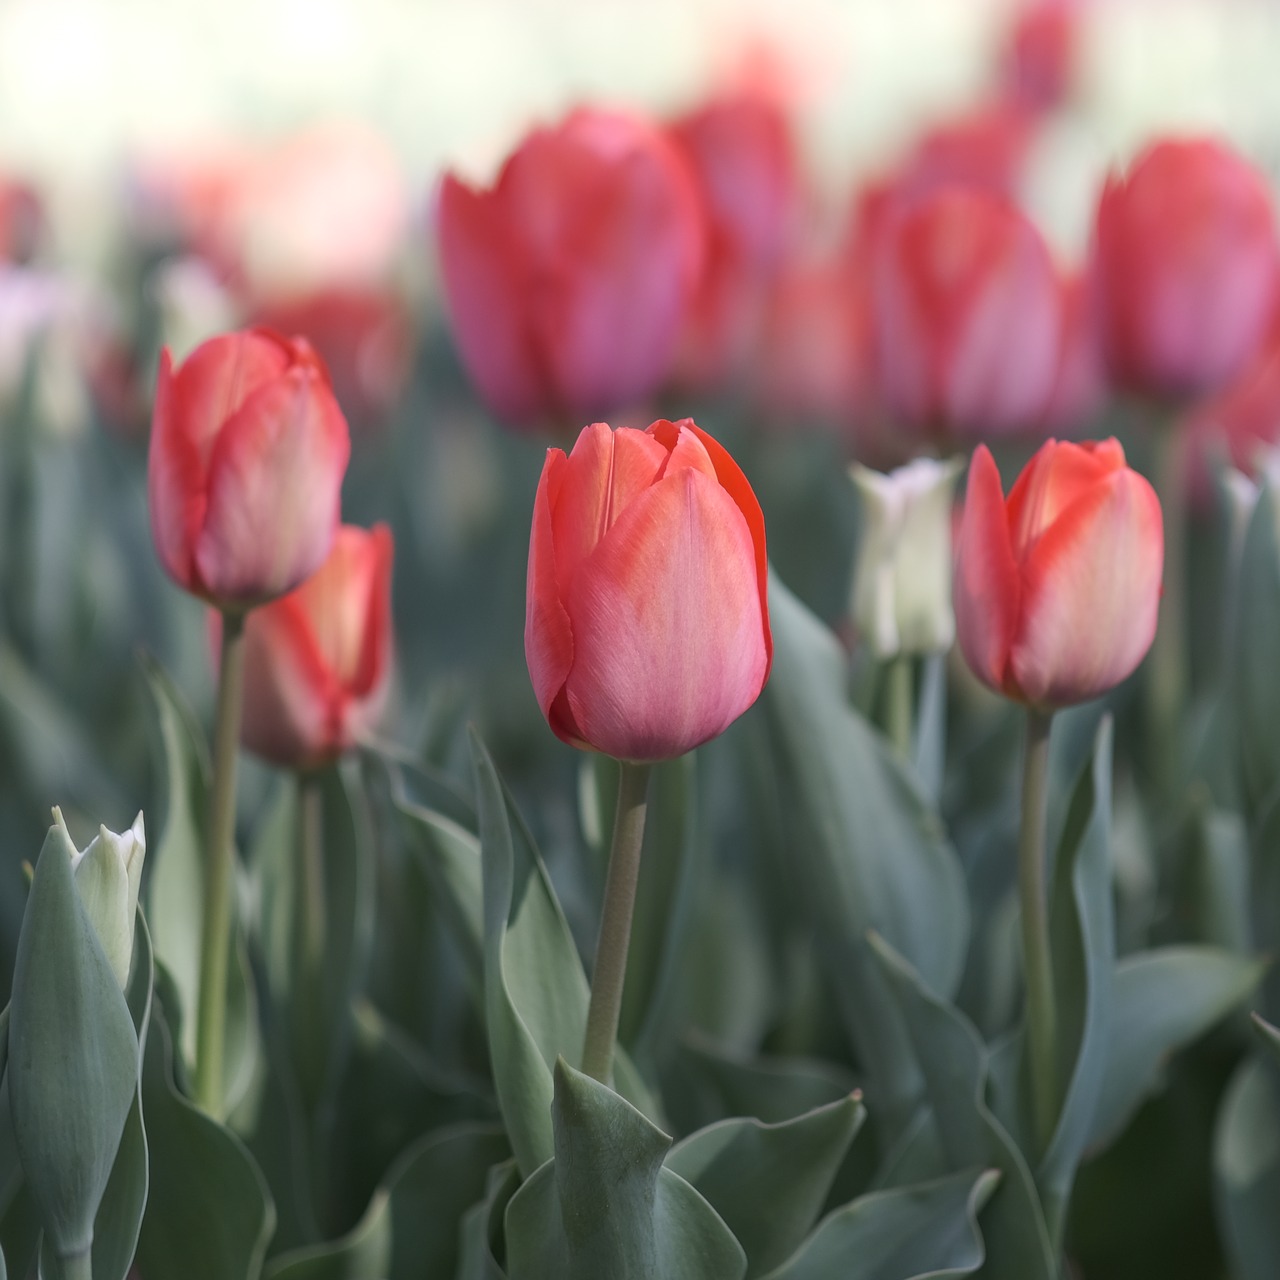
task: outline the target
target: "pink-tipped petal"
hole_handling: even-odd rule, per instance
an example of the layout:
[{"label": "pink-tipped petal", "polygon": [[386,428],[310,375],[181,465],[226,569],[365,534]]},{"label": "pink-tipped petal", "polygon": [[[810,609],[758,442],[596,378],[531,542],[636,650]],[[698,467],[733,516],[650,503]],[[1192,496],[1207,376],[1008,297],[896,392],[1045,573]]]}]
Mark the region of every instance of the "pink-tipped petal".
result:
[{"label": "pink-tipped petal", "polygon": [[535,497],[527,573],[525,643],[526,661],[539,707],[555,729],[551,710],[573,663],[574,647],[572,628],[559,594],[553,529],[552,492],[568,461],[561,450],[553,449],[548,452]]},{"label": "pink-tipped petal", "polygon": [[1110,473],[1124,467],[1125,457],[1118,440],[1111,438],[1100,442],[1062,443],[1049,439],[1037,452],[1016,481],[1007,501],[1008,520],[1015,557],[1022,560],[1040,534],[1056,521],[1061,512],[1093,489]]},{"label": "pink-tipped petal", "polygon": [[174,377],[170,353],[166,347],[161,353],[153,424],[149,446],[148,479],[148,502],[153,538],[161,564],[174,580],[189,588],[196,587],[193,550],[204,520],[207,501],[204,489],[204,466],[198,449],[175,414],[174,399]]}]

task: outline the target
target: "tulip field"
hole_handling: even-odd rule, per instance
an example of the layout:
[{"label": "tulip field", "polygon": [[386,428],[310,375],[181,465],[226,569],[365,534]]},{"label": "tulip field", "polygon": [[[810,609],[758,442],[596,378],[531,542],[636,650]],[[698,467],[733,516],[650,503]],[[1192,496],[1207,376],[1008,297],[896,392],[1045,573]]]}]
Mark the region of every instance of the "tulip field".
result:
[{"label": "tulip field", "polygon": [[[0,148],[0,1122],[1,1280],[1280,1280],[1280,114],[1246,116],[1168,94],[1121,146],[1115,48],[1139,49],[1133,84],[1180,32],[1213,33],[1221,71],[1280,60],[1280,24],[1250,0],[1158,7],[1135,0],[992,0],[964,18],[925,0],[847,23],[817,0],[770,35],[704,4],[705,68],[661,4],[630,32],[636,60],[669,50],[650,93],[582,91],[556,109],[487,114],[459,53],[452,141],[414,176],[403,137],[376,124],[399,101],[388,39],[384,96],[315,114],[252,128],[270,98],[248,56],[220,130],[126,128],[124,85],[64,155]],[[892,35],[924,15],[970,40],[970,76],[944,104],[876,114],[890,48],[919,47],[893,73],[925,90],[943,75],[935,29]],[[296,90],[307,58],[361,43],[338,1],[299,13],[271,2],[300,59],[271,73]],[[489,40],[488,90],[521,63],[519,5],[449,19],[427,6],[440,38]],[[115,47],[104,19],[47,64],[60,94]],[[831,31],[866,38],[866,128],[833,129],[857,104]],[[0,49],[40,45],[43,17],[21,0],[22,22],[0,12]],[[0,97],[34,90],[9,67]]]}]

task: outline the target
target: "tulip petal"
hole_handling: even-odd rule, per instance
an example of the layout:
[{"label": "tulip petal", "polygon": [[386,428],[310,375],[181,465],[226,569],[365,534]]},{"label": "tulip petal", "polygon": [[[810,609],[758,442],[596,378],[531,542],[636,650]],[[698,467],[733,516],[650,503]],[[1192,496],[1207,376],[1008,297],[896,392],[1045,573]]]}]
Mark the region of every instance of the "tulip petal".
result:
[{"label": "tulip petal", "polygon": [[698,470],[685,468],[655,485],[629,506],[575,577],[568,609],[574,620],[573,665],[565,684],[568,703],[583,738],[597,749],[627,760],[657,760],[681,754],[721,732],[757,698],[767,674],[769,662],[751,529],[732,497]]},{"label": "tulip petal", "polygon": [[207,500],[204,488],[204,464],[198,448],[183,428],[174,408],[174,377],[169,349],[165,348],[161,354],[152,431],[149,444],[148,479],[148,504],[154,543],[160,560],[166,571],[184,587],[196,586],[193,550],[204,522]]},{"label": "tulip petal", "polygon": [[309,368],[298,366],[254,392],[224,426],[215,443],[207,480],[208,506],[204,527],[195,548],[195,564],[205,590],[211,597],[249,602],[288,592],[316,570],[328,555],[338,523],[339,493],[350,450],[346,422],[329,394],[317,395],[318,375]]},{"label": "tulip petal", "polygon": [[567,460],[561,449],[550,449],[547,454],[535,499],[527,571],[525,643],[526,661],[539,707],[558,734],[565,738],[552,715],[552,706],[561,692],[573,662],[574,638],[568,615],[561,601],[557,576],[552,507],[556,491],[560,489]]},{"label": "tulip petal", "polygon": [[440,189],[438,232],[440,264],[445,294],[460,355],[483,398],[499,416],[518,422],[534,418],[547,407],[549,392],[529,327],[524,289],[509,240],[510,230],[494,195],[475,191],[447,174]]},{"label": "tulip petal", "polygon": [[1147,653],[1156,629],[1163,558],[1163,532],[1160,505],[1150,484],[1135,472],[1121,468],[1068,507],[1042,537],[1023,566],[1023,609],[1019,637],[1010,655],[1009,677],[1028,702],[1049,707],[1068,705],[1098,696],[1128,676]]},{"label": "tulip petal", "polygon": [[1014,484],[1007,502],[1008,521],[1015,557],[1021,560],[1028,554],[1037,538],[1056,521],[1061,513],[1094,487],[1108,474],[1125,466],[1123,448],[1114,437],[1103,441],[1074,444],[1049,440],[1040,448]]},{"label": "tulip petal", "polygon": [[958,641],[972,670],[986,685],[1003,692],[1010,650],[1018,624],[1021,592],[1020,576],[1012,550],[1000,475],[988,448],[980,444],[972,458],[957,550],[953,593]]}]

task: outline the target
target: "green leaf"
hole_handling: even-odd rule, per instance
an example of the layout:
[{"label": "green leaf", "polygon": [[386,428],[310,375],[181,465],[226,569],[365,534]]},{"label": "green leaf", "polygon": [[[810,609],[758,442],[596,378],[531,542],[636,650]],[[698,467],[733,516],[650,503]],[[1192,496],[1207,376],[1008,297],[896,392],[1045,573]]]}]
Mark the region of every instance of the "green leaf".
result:
[{"label": "green leaf", "polygon": [[1055,1043],[1057,1078],[1061,1092],[1053,1135],[1035,1173],[1051,1236],[1058,1247],[1074,1175],[1089,1138],[1105,1076],[1111,1020],[1110,1002],[1114,967],[1114,934],[1110,856],[1112,737],[1109,716],[1098,727],[1092,758],[1083,771],[1071,799],[1053,871],[1050,930],[1057,1018]]},{"label": "green leaf", "polygon": [[[208,750],[196,719],[163,669],[145,654],[141,658],[156,707],[168,790],[163,833],[152,856],[147,913],[158,963],[170,976],[180,1006],[172,1018],[180,1033],[179,1049],[185,1069],[190,1070],[195,1059],[202,919],[205,815],[210,774]],[[243,932],[236,915],[228,971],[221,1114],[228,1115],[246,1098],[258,1072],[261,1045],[256,1000]]]},{"label": "green leaf", "polygon": [[1196,1039],[1249,995],[1265,970],[1265,962],[1209,947],[1169,947],[1124,958],[1115,966],[1111,1002],[1111,1024],[1102,1086],[1087,1146],[1103,1146],[1119,1134],[1142,1101],[1155,1089],[1165,1061],[1175,1052]]},{"label": "green leaf", "polygon": [[715,1209],[748,1255],[748,1277],[761,1275],[790,1256],[818,1218],[838,1170],[866,1114],[855,1095],[772,1126],[749,1118],[727,1119],[688,1136],[669,1150],[665,1166],[688,1181]]},{"label": "green leaf", "polygon": [[151,1186],[138,1247],[137,1264],[143,1276],[181,1276],[186,1280],[257,1280],[275,1224],[274,1207],[259,1169],[238,1137],[184,1098],[173,1085],[173,1050],[165,1018],[155,1014],[147,1041],[143,1071],[143,1095],[152,1165]]},{"label": "green leaf", "polygon": [[[472,738],[482,853],[485,936],[484,974],[486,1019],[497,1094],[520,1172],[526,1178],[553,1155],[551,1112],[553,1089],[551,1066],[561,1054],[579,1055],[584,1039],[589,990],[571,934],[542,863],[524,832],[514,840],[507,799],[487,752],[477,738]],[[621,1054],[614,1069],[622,1091],[633,1098],[644,1099],[644,1089]]]},{"label": "green leaf", "polygon": [[871,946],[902,1010],[926,1085],[926,1095],[934,1113],[942,1149],[951,1168],[957,1171],[978,1166],[1000,1170],[1001,1182],[986,1210],[983,1226],[987,1257],[984,1275],[990,1280],[1057,1280],[1057,1266],[1035,1183],[1021,1151],[987,1105],[988,1055],[978,1033],[958,1010],[927,989],[920,978],[882,939],[872,936]]},{"label": "green leaf", "polygon": [[999,1172],[970,1170],[935,1181],[871,1193],[828,1215],[793,1257],[767,1276],[766,1280],[863,1280],[948,1280],[973,1274],[984,1263],[984,1246],[976,1217],[997,1186]]},{"label": "green leaf", "polygon": [[494,1167],[489,1172],[483,1198],[465,1214],[460,1230],[460,1256],[456,1280],[507,1280],[506,1273],[497,1258],[503,1233],[503,1219],[509,1202],[521,1184],[516,1164],[512,1159]]},{"label": "green leaf", "polygon": [[745,1274],[746,1256],[723,1221],[694,1188],[662,1163],[672,1141],[618,1094],[559,1060],[556,1065],[553,1115],[556,1155],[529,1178],[511,1200],[506,1211],[507,1270],[511,1280],[601,1280],[737,1280]]},{"label": "green leaf", "polygon": [[1252,927],[1250,921],[1250,856],[1248,832],[1241,814],[1199,803],[1192,816],[1193,827],[1179,887],[1181,914],[1187,918],[1185,940],[1199,942],[1241,953],[1252,950]]},{"label": "green leaf", "polygon": [[1265,1020],[1257,1012],[1251,1015],[1252,1022],[1267,1048],[1276,1059],[1280,1063],[1280,1030]]},{"label": "green leaf", "polygon": [[1280,549],[1277,545],[1277,496],[1269,483],[1264,485],[1249,525],[1240,562],[1238,587],[1239,623],[1235,631],[1234,689],[1242,768],[1247,789],[1256,804],[1271,791],[1280,775],[1280,683],[1275,680],[1274,637],[1280,633]]},{"label": "green leaf", "polygon": [[1273,1065],[1257,1056],[1240,1064],[1223,1099],[1214,1140],[1213,1162],[1217,1216],[1234,1274],[1240,1280],[1274,1280],[1280,1249],[1280,1215],[1275,1211],[1280,1202],[1280,1090]]},{"label": "green leaf", "polygon": [[19,938],[10,1011],[8,1082],[14,1135],[24,1174],[39,1212],[51,1253],[63,1259],[90,1249],[96,1214],[105,1192],[137,1088],[139,1044],[130,1010],[73,881],[72,862],[75,850],[61,821],[49,831],[36,867]]},{"label": "green leaf", "polygon": [[875,929],[918,970],[930,987],[950,996],[960,979],[968,938],[968,902],[962,870],[916,780],[845,700],[845,656],[834,638],[774,577],[769,594],[776,657],[767,691],[784,776],[795,790],[802,823],[790,851],[828,972],[859,1061],[864,1065],[873,1118],[885,1126],[890,1138],[909,1121],[922,1083],[901,1017],[865,944],[867,930]]},{"label": "green leaf", "polygon": [[375,1194],[360,1222],[339,1240],[295,1251],[275,1259],[265,1270],[265,1280],[373,1280],[387,1275],[392,1250],[392,1226],[390,1214],[390,1196],[384,1189]]}]

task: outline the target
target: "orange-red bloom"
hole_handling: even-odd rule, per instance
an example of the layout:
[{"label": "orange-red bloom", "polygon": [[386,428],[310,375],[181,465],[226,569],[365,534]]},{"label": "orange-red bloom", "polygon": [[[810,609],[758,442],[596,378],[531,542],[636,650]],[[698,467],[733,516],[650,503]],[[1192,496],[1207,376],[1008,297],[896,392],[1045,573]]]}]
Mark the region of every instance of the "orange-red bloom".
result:
[{"label": "orange-red bloom", "polygon": [[582,108],[556,128],[535,130],[506,162],[492,190],[476,190],[447,174],[440,192],[438,233],[441,271],[454,334],[463,361],[480,394],[500,417],[521,424],[547,417],[587,417],[631,405],[654,391],[670,372],[682,326],[701,269],[706,229],[691,173],[671,142],[644,122],[624,114]]},{"label": "orange-red bloom", "polygon": [[390,597],[393,542],[389,528],[381,523],[370,530],[344,525],[338,530],[331,553],[318,571],[296,590],[249,614],[245,624],[243,745],[264,759],[285,767],[308,768],[330,761],[354,745],[380,712],[389,683],[393,647]]},{"label": "orange-red bloom", "polygon": [[528,570],[525,648],[534,691],[553,731],[567,743],[638,762],[676,757],[720,733],[755,701],[767,679],[773,651],[765,596],[767,568],[763,517],[751,487],[731,456],[687,418],[681,422],[657,421],[644,432],[596,423],[584,429],[570,454],[549,449],[535,501]]},{"label": "orange-red bloom", "polygon": [[339,493],[350,450],[347,425],[331,391],[327,372],[308,344],[261,328],[218,336],[200,345],[176,371],[167,349],[162,353],[150,444],[148,487],[153,539],[162,565],[179,585],[221,607],[248,607],[292,590],[318,568],[328,554],[339,519]]},{"label": "orange-red bloom", "polygon": [[953,591],[959,643],[973,672],[992,689],[1014,699],[1047,710],[1098,697],[1127,677],[1147,653],[1156,629],[1163,564],[1163,528],[1160,504],[1148,481],[1127,467],[1120,443],[1110,440],[1080,444],[1048,440],[1025,468],[1006,501],[994,460],[984,445],[974,452],[957,551]]},{"label": "orange-red bloom", "polygon": [[1271,196],[1264,176],[1231,149],[1213,140],[1162,140],[1143,152],[1124,177],[1110,177],[1098,207],[1095,240],[1096,274],[1103,346],[1111,373],[1118,383],[1137,392],[1164,397],[1194,397],[1223,388],[1251,362],[1266,337],[1280,289],[1280,268]]}]

